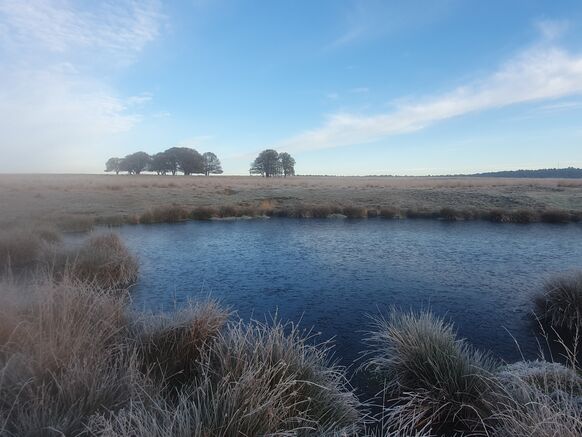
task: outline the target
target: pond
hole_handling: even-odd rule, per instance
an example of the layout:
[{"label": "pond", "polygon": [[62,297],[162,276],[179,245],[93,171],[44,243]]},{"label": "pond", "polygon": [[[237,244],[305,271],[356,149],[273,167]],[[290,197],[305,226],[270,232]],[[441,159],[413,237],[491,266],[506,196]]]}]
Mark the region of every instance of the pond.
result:
[{"label": "pond", "polygon": [[270,219],[196,222],[173,224],[126,226],[118,232],[140,260],[139,280],[132,292],[136,310],[171,311],[188,301],[213,297],[234,310],[245,320],[252,318],[263,321],[276,314],[283,320],[301,321],[301,326],[321,333],[320,340],[335,339],[335,355],[347,366],[366,348],[361,342],[370,326],[370,315],[387,314],[392,305],[403,309],[429,309],[453,322],[460,335],[482,350],[491,350],[495,356],[508,361],[537,357],[539,346],[531,316],[532,296],[550,275],[582,267],[582,225],[517,225],[482,222],[452,222],[421,220]]}]

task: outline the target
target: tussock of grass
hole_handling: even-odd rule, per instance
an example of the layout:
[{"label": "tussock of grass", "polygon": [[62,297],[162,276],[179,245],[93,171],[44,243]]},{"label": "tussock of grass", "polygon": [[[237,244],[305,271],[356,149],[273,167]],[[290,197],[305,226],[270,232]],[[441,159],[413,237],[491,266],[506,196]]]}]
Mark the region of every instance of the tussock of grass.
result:
[{"label": "tussock of grass", "polygon": [[503,393],[492,417],[493,429],[490,435],[498,437],[535,437],[558,436],[572,437],[582,435],[582,378],[573,370],[556,363],[550,363],[542,361],[520,362],[502,368],[498,374],[500,381],[500,392]]},{"label": "tussock of grass", "polygon": [[138,332],[138,349],[143,367],[145,372],[153,376],[171,390],[177,390],[200,374],[200,362],[203,351],[218,334],[225,324],[228,317],[228,312],[220,308],[215,302],[209,301],[200,305],[191,305],[176,314],[170,315],[154,316],[143,321]]},{"label": "tussock of grass", "polygon": [[139,222],[143,224],[166,223],[175,223],[189,219],[190,213],[185,208],[178,206],[169,206],[165,207],[158,207],[147,211],[140,216]]},{"label": "tussock of grass", "polygon": [[582,396],[582,379],[575,370],[558,363],[537,360],[535,361],[522,361],[503,366],[498,370],[497,375],[504,390],[509,392],[512,398],[517,401],[527,402],[532,390],[537,390],[549,395],[560,393],[567,393],[576,396]]},{"label": "tussock of grass", "polygon": [[372,347],[366,366],[385,381],[387,395],[395,404],[388,416],[388,422],[401,430],[414,430],[429,422],[434,429],[478,430],[483,428],[483,420],[491,414],[491,405],[489,401],[494,389],[491,382],[491,376],[495,366],[493,361],[467,344],[465,340],[457,339],[452,326],[429,312],[413,313],[404,313],[393,311],[388,318],[375,319],[375,330],[367,340]]},{"label": "tussock of grass", "polygon": [[212,302],[191,307],[174,316],[143,317],[127,313],[125,294],[111,293],[94,285],[65,276],[57,283],[48,275],[34,283],[0,282],[0,435],[40,435],[149,436],[318,435],[354,435],[360,424],[359,404],[349,387],[343,370],[330,363],[326,345],[312,345],[311,340],[293,327],[276,322],[271,326],[238,322],[225,325],[227,313]]},{"label": "tussock of grass", "polygon": [[42,241],[39,237],[26,232],[18,231],[20,232],[3,232],[0,236],[0,265],[2,265],[4,270],[11,267],[17,268],[22,267],[37,261],[42,245]]},{"label": "tussock of grass", "polygon": [[557,276],[547,281],[544,285],[542,292],[535,297],[535,313],[539,319],[548,323],[552,328],[559,329],[563,328],[574,331],[582,329],[582,273],[578,272],[561,276]]},{"label": "tussock of grass", "polygon": [[60,234],[56,231],[50,228],[39,228],[35,229],[26,229],[0,232],[0,273],[5,273],[7,270],[25,268],[34,268],[42,261],[45,250],[51,245],[60,243],[61,239]]},{"label": "tussock of grass", "polygon": [[41,283],[24,287],[5,281],[0,284],[0,319],[3,342],[0,346],[0,434],[17,436],[32,435],[78,435],[84,431],[84,420],[90,415],[107,410],[114,411],[129,400],[136,385],[135,360],[121,340],[126,324],[123,297],[101,293],[92,286],[65,279],[57,285],[47,280]]},{"label": "tussock of grass", "polygon": [[55,273],[61,272],[80,281],[92,283],[101,288],[110,289],[123,288],[131,284],[136,280],[138,271],[138,262],[116,234],[104,234],[90,238],[77,250],[68,250],[57,252],[54,263]]},{"label": "tussock of grass", "polygon": [[[324,430],[351,427],[359,421],[358,401],[351,391],[342,368],[336,367],[330,362],[328,348],[325,344],[317,346],[311,344],[311,339],[302,334],[295,325],[284,325],[276,321],[270,326],[255,322],[247,325],[240,323],[232,324],[227,332],[212,347],[206,361],[210,385],[217,388],[206,393],[216,393],[205,401],[215,405],[213,421],[223,422],[224,412],[239,424],[238,431],[244,435],[260,435],[303,428],[312,430],[315,435]],[[256,417],[245,418],[241,413],[245,411],[256,411]],[[234,386],[235,390],[229,390],[228,386]]]}]

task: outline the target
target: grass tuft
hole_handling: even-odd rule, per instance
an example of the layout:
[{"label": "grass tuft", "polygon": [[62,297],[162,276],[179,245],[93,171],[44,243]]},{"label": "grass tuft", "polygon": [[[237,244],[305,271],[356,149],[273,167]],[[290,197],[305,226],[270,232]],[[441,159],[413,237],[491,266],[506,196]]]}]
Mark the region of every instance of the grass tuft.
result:
[{"label": "grass tuft", "polygon": [[582,329],[582,273],[578,272],[561,276],[557,276],[549,280],[544,284],[542,292],[536,296],[534,301],[536,316],[541,320],[549,324],[552,328],[557,329],[579,330]]},{"label": "grass tuft", "polygon": [[137,279],[138,267],[138,262],[116,234],[104,234],[90,238],[78,249],[57,251],[54,257],[54,271],[60,276],[68,276],[80,281],[93,284],[98,287],[106,289],[117,289],[124,288],[132,284]]},{"label": "grass tuft", "polygon": [[217,336],[226,323],[229,313],[220,307],[215,302],[209,301],[199,305],[190,305],[176,314],[151,317],[142,321],[138,335],[138,349],[144,372],[153,376],[169,390],[178,390],[184,385],[194,380],[200,373],[200,361],[203,351]]},{"label": "grass tuft", "polygon": [[491,383],[491,376],[495,366],[493,361],[467,344],[465,340],[457,338],[452,325],[428,312],[414,313],[404,313],[393,310],[389,317],[375,319],[375,329],[367,341],[372,346],[370,356],[364,366],[382,379],[385,384],[385,393],[394,405],[388,416],[388,422],[402,431],[421,428],[423,424],[430,423],[434,429],[463,431],[483,429],[483,420],[491,414],[491,405],[489,401],[494,389]]}]

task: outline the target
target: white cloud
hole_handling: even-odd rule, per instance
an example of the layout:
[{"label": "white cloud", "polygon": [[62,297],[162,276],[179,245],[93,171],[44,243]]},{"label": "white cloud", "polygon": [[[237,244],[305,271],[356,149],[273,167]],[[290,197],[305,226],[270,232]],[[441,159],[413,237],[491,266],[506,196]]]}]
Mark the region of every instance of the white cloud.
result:
[{"label": "white cloud", "polygon": [[[0,162],[0,171],[66,171],[86,169],[94,163],[86,163],[90,156],[104,149],[117,134],[130,130],[142,117],[134,111],[153,97],[147,92],[125,98],[106,80],[136,58],[146,45],[158,36],[161,18],[157,0],[140,1],[128,0],[93,2],[75,2],[64,0],[2,0],[0,4],[0,128],[3,138],[0,148],[5,159]],[[20,168],[20,162],[26,162],[26,167]]]},{"label": "white cloud", "polygon": [[347,113],[334,114],[328,117],[323,126],[303,133],[284,142],[285,148],[292,150],[303,150],[327,148],[365,143],[375,141],[393,135],[420,130],[436,122],[471,113],[522,103],[555,99],[567,96],[582,94],[582,55],[571,53],[556,47],[537,46],[521,53],[503,65],[494,73],[480,81],[468,84],[444,94],[430,97],[414,102],[409,101],[399,106],[392,112],[369,116]]}]

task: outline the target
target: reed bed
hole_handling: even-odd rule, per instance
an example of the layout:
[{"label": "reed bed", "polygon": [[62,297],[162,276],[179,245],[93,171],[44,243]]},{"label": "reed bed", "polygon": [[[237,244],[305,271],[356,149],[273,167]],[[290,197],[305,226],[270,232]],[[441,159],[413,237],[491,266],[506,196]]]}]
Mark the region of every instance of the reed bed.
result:
[{"label": "reed bed", "polygon": [[174,223],[189,220],[200,220],[267,217],[290,218],[334,218],[341,217],[349,219],[381,218],[386,219],[426,219],[450,221],[463,221],[480,220],[501,223],[528,224],[538,222],[556,224],[576,223],[582,220],[582,212],[553,209],[545,210],[523,209],[478,209],[474,208],[460,209],[445,207],[437,210],[408,208],[404,209],[389,206],[379,207],[363,207],[351,205],[344,206],[335,204],[323,205],[297,205],[290,207],[272,207],[240,205],[224,205],[218,208],[211,206],[199,206],[192,209],[173,205],[149,210],[139,215],[97,217],[94,223],[111,226],[118,226],[125,223],[132,224]]}]

